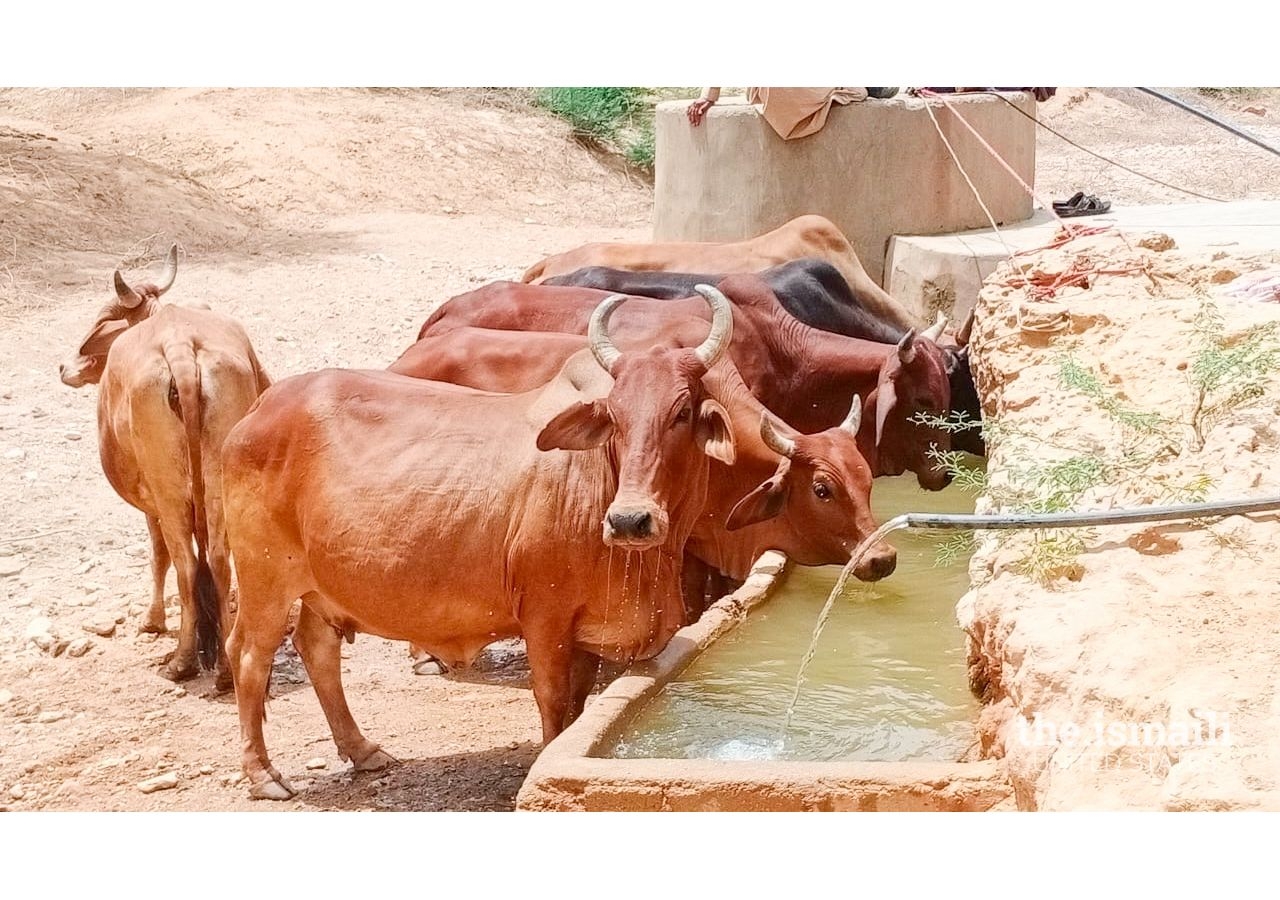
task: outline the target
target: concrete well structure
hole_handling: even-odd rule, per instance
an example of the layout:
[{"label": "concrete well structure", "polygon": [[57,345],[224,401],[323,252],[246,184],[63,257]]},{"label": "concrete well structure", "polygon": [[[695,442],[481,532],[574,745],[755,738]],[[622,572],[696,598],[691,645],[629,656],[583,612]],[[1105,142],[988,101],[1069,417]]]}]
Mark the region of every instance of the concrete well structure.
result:
[{"label": "concrete well structure", "polygon": [[[745,98],[726,97],[709,111],[701,126],[692,128],[685,115],[689,100],[659,103],[655,118],[656,168],[654,241],[736,241],[764,233],[801,214],[818,214],[829,218],[846,234],[870,276],[883,286],[887,245],[892,234],[934,235],[990,226],[987,217],[938,134],[922,99],[903,96],[834,107],[820,133],[784,142]],[[931,111],[998,225],[1019,222],[1032,216],[1032,198],[946,107],[934,101]],[[951,95],[947,101],[1009,164],[1026,184],[1034,184],[1036,123],[995,95]],[[1035,101],[1028,93],[1003,94],[1022,111],[1034,116]]]}]

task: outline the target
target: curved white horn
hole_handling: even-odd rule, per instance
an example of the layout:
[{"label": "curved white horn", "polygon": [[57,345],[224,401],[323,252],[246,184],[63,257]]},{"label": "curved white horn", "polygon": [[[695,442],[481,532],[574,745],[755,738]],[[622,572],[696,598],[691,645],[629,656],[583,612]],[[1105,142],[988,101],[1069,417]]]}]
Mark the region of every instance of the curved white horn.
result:
[{"label": "curved white horn", "polygon": [[782,456],[792,458],[797,450],[794,440],[780,433],[773,424],[771,417],[767,411],[762,413],[760,431],[761,438],[768,448]]},{"label": "curved white horn", "polygon": [[166,257],[165,269],[157,286],[159,295],[163,295],[168,290],[172,287],[176,277],[178,256],[178,246],[175,242],[170,248]]},{"label": "curved white horn", "polygon": [[115,291],[120,303],[124,308],[133,309],[139,306],[142,301],[142,296],[132,289],[124,280],[119,270],[115,270],[113,278]]},{"label": "curved white horn", "polygon": [[968,345],[974,323],[976,311],[976,304],[970,310],[962,326],[956,336],[956,342],[958,346],[963,347]]},{"label": "curved white horn", "polygon": [[733,317],[730,302],[723,293],[714,287],[704,284],[697,284],[694,289],[707,300],[713,311],[713,320],[708,336],[695,352],[706,367],[710,368],[728,347],[732,339],[733,325]]},{"label": "curved white horn", "polygon": [[936,343],[941,336],[947,323],[947,316],[939,311],[936,323],[921,333],[921,337],[927,338],[931,341]]},{"label": "curved white horn", "polygon": [[909,364],[915,359],[916,349],[914,343],[916,336],[916,332],[914,328],[909,330],[900,341],[897,346],[899,357],[903,364]]},{"label": "curved white horn", "polygon": [[621,353],[608,336],[608,321],[613,312],[627,297],[622,294],[614,294],[605,298],[592,313],[588,328],[589,346],[595,358],[606,371],[612,373],[612,368],[620,357]]},{"label": "curved white horn", "polygon": [[853,398],[852,406],[848,415],[839,427],[845,430],[856,437],[858,433],[860,426],[862,414],[862,401],[860,395],[855,394]]}]

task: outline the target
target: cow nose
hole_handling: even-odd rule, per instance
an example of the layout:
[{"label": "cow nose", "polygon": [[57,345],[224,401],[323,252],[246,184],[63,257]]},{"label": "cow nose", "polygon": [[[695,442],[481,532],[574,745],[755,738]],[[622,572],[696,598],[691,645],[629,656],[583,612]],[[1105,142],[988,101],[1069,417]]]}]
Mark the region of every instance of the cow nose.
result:
[{"label": "cow nose", "polygon": [[641,511],[611,513],[608,517],[609,524],[614,534],[621,537],[630,537],[639,538],[648,537],[652,530],[653,519],[650,513]]},{"label": "cow nose", "polygon": [[880,555],[872,559],[870,567],[873,575],[876,580],[882,579],[888,576],[894,572],[896,568],[896,552],[891,551]]}]

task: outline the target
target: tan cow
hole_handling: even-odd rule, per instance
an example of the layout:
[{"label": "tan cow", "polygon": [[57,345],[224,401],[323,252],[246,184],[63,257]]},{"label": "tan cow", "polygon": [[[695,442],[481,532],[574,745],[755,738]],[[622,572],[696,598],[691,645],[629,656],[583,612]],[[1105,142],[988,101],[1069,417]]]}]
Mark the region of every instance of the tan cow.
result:
[{"label": "tan cow", "polygon": [[520,280],[534,284],[590,266],[600,266],[631,271],[719,273],[723,275],[738,273],[755,273],[789,261],[807,258],[825,260],[835,267],[845,279],[861,306],[883,321],[891,323],[903,330],[925,327],[925,322],[920,321],[870,278],[844,234],[830,220],[818,215],[805,215],[796,218],[763,235],[737,242],[591,243],[544,259],[526,271]]},{"label": "tan cow", "polygon": [[243,329],[236,321],[212,311],[159,302],[176,278],[177,245],[171,247],[160,283],[129,287],[118,270],[114,274],[116,298],[105,305],[76,352],[60,366],[61,381],[72,387],[99,383],[98,418],[100,460],[108,480],[121,498],[145,514],[152,544],[153,596],[141,632],[165,632],[164,586],[170,562],[176,569],[182,612],[177,649],[160,674],[177,682],[197,675],[198,661],[210,669],[218,662],[218,687],[231,686],[220,641],[227,628],[231,569],[222,508],[220,450],[225,437],[270,383]]}]

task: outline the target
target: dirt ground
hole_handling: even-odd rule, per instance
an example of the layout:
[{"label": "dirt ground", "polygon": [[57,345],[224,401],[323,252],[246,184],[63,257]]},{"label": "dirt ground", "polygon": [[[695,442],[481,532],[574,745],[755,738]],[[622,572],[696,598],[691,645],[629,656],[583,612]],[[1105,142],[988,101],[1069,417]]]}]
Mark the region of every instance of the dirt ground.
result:
[{"label": "dirt ground", "polygon": [[[68,389],[57,380],[57,364],[78,342],[108,292],[113,267],[138,280],[155,275],[168,244],[179,241],[183,254],[171,299],[205,301],[244,322],[267,369],[275,378],[324,366],[384,367],[404,349],[435,304],[487,281],[513,277],[542,256],[591,240],[646,239],[653,195],[643,179],[575,144],[564,123],[529,107],[516,95],[487,90],[0,90],[0,779],[0,810],[508,810],[540,744],[536,710],[519,661],[457,678],[414,677],[403,646],[363,636],[346,649],[348,696],[361,727],[404,763],[383,774],[355,775],[338,760],[318,705],[294,656],[278,658],[266,734],[275,764],[302,792],[287,804],[252,804],[240,779],[234,699],[209,696],[209,676],[176,688],[155,673],[175,637],[136,634],[150,589],[143,517],[116,496],[101,473],[94,437],[96,389]],[[1224,198],[1275,197],[1280,167],[1273,156],[1185,116],[1117,93],[1066,89],[1040,109],[1046,121],[1093,149],[1172,183]],[[1054,198],[1085,189],[1118,203],[1184,202],[1187,196],[1112,170],[1043,132],[1038,147],[1038,187]],[[1280,94],[1263,92],[1216,103],[1233,120],[1275,141]],[[145,794],[138,784],[170,772],[177,785]],[[170,627],[178,625],[171,575]]]}]

